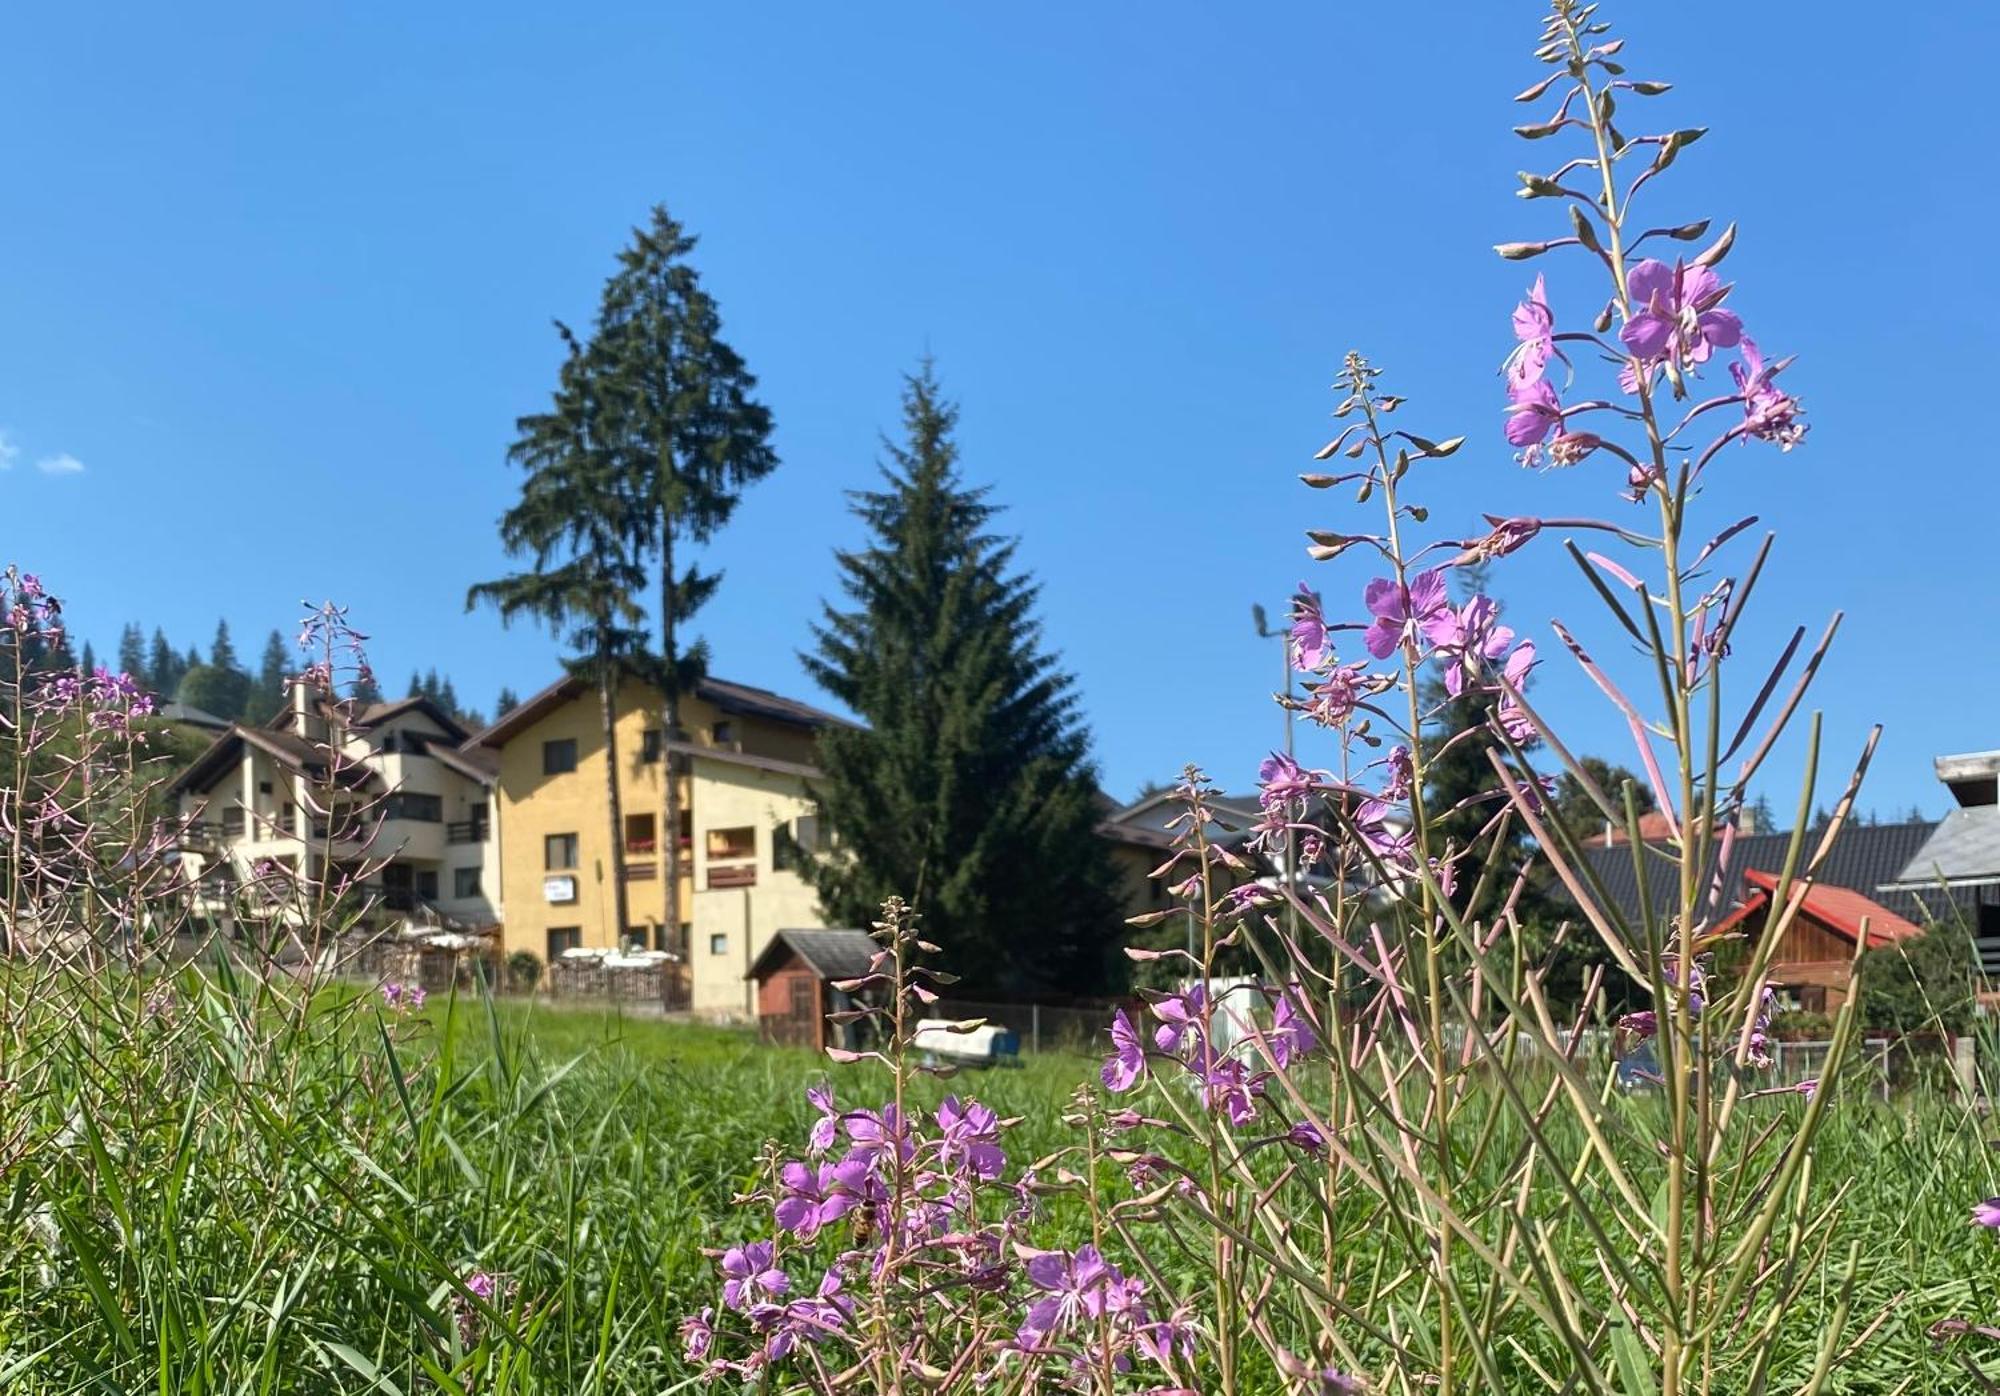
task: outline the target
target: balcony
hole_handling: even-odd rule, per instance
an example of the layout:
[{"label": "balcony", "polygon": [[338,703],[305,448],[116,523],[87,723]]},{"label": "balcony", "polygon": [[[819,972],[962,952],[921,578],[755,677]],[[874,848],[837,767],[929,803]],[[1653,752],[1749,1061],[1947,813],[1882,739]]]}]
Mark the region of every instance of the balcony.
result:
[{"label": "balcony", "polygon": [[487,840],[490,828],[489,821],[482,819],[452,822],[446,825],[446,841],[453,845],[483,843]]},{"label": "balcony", "polygon": [[656,881],[659,875],[658,865],[652,861],[624,864],[624,876],[627,881]]},{"label": "balcony", "polygon": [[225,810],[221,822],[221,833],[223,838],[241,838],[244,834],[246,826],[246,815],[244,810],[239,807]]},{"label": "balcony", "polygon": [[657,851],[657,841],[651,837],[628,837],[625,841],[625,854],[633,856],[651,856]]},{"label": "balcony", "polygon": [[710,865],[707,872],[707,888],[718,889],[755,886],[757,879],[757,866],[753,863],[744,864]]},{"label": "balcony", "polygon": [[192,848],[213,849],[220,844],[224,836],[221,824],[214,821],[192,821],[186,825],[183,834],[183,841]]}]

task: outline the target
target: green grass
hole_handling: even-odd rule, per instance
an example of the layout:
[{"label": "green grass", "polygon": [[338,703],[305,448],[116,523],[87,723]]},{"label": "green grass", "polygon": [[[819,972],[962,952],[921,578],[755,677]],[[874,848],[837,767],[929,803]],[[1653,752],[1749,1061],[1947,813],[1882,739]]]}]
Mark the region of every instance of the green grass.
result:
[{"label": "green grass", "polygon": [[[750,1183],[768,1136],[796,1152],[812,1119],[802,1088],[830,1074],[844,1104],[875,1104],[887,1086],[878,1068],[832,1067],[807,1052],[760,1047],[747,1034],[590,1012],[439,1001],[420,1019],[387,1019],[343,994],[294,1016],[246,985],[207,986],[167,1024],[117,1002],[57,1013],[49,1002],[17,1004],[8,1026],[0,1140],[6,1162],[4,1252],[0,1252],[0,1388],[28,1392],[660,1392],[690,1381],[679,1359],[678,1318],[713,1297],[708,1248],[760,1231],[765,1218],[730,1201]],[[1864,1245],[1854,1332],[1887,1313],[1829,1384],[1832,1391],[1938,1393],[1978,1390],[1959,1359],[1981,1348],[1938,1349],[1923,1330],[1943,1317],[1990,1321],[2000,1282],[2000,1237],[1965,1224],[1970,1202],[2000,1190],[1981,1122],[1961,1108],[1921,1099],[1890,1103],[1845,1098],[1817,1148],[1821,1189],[1847,1188],[1843,1235]],[[1050,1055],[1026,1066],[919,1085],[926,1100],[958,1088],[1019,1119],[1008,1146],[1017,1165],[1072,1141],[1061,1108],[1094,1061]],[[454,1322],[455,1279],[478,1267],[510,1276],[518,1297],[505,1313],[481,1313],[468,1346]],[[1817,1294],[1787,1317],[1785,1352],[1810,1353],[1831,1297]]]}]

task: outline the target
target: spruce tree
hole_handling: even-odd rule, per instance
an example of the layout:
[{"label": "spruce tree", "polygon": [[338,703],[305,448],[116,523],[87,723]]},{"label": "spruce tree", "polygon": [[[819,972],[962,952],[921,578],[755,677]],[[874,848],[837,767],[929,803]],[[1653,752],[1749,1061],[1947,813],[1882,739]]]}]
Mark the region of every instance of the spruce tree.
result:
[{"label": "spruce tree", "polygon": [[[718,586],[720,574],[702,572],[688,557],[689,547],[704,543],[729,520],[744,488],[773,471],[778,460],[769,443],[772,414],[752,396],[757,382],[738,353],[722,339],[719,309],[687,259],[697,241],[659,205],[645,228],[635,230],[602,294],[587,363],[625,491],[638,507],[629,542],[651,553],[657,564],[659,647],[648,670],[662,697],[661,728],[670,735],[680,731],[679,701],[705,670],[706,646],[688,642],[681,628]],[[670,890],[680,886],[679,778],[664,780],[665,873]]]},{"label": "spruce tree", "polygon": [[209,663],[218,669],[233,670],[240,667],[235,652],[226,620],[219,620],[212,646]]},{"label": "spruce tree", "polygon": [[117,662],[120,673],[131,676],[137,682],[144,683],[148,677],[145,644],[141,628],[135,623],[128,623],[121,631]]},{"label": "spruce tree", "polygon": [[144,674],[148,687],[163,700],[171,699],[176,692],[183,669],[179,657],[170,646],[162,630],[156,627],[151,640],[149,661]]},{"label": "spruce tree", "polygon": [[422,674],[413,668],[406,696],[408,698],[417,698],[425,696],[425,689]]},{"label": "spruce tree", "polygon": [[839,841],[833,851],[805,858],[827,916],[837,924],[867,926],[890,894],[904,895],[925,917],[926,936],[944,947],[943,962],[975,992],[1088,991],[1113,980],[1120,928],[1106,849],[1097,835],[1098,793],[1072,681],[1041,646],[1034,583],[1014,568],[1015,545],[988,532],[998,508],[960,477],[953,434],[957,409],[943,400],[929,361],[904,383],[904,442],[887,442],[882,488],[850,494],[853,510],[874,535],[866,548],[836,555],[849,610],[827,604],[805,664],[820,685],[868,724],[822,734],[815,796]]},{"label": "spruce tree", "polygon": [[505,716],[519,705],[519,699],[511,687],[503,685],[499,691],[495,704],[495,720]]},{"label": "spruce tree", "polygon": [[257,725],[267,722],[284,706],[286,695],[288,656],[282,635],[274,628],[267,637],[255,686],[245,710],[245,720]]},{"label": "spruce tree", "polygon": [[351,683],[350,698],[358,706],[364,708],[383,701],[383,694],[372,673],[363,673]]}]

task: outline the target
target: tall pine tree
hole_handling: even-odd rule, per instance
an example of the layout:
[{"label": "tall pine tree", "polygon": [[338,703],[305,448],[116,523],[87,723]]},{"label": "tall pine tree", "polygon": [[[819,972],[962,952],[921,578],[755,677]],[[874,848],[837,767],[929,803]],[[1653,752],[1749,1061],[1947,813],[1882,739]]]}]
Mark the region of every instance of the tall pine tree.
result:
[{"label": "tall pine tree", "polygon": [[254,689],[245,709],[245,720],[254,724],[266,723],[285,705],[289,655],[282,636],[275,628],[267,636]]},{"label": "tall pine tree", "polygon": [[960,477],[952,433],[956,418],[927,363],[904,385],[904,443],[887,442],[882,488],[851,494],[852,508],[874,534],[869,547],[837,555],[850,610],[828,605],[805,664],[817,681],[869,725],[824,733],[818,755],[825,776],[814,792],[840,843],[807,861],[827,915],[838,924],[867,925],[890,894],[904,895],[924,915],[927,936],[945,948],[944,961],[976,991],[1014,993],[1099,989],[1113,977],[1119,923],[1105,847],[1096,834],[1097,788],[1072,681],[1040,646],[1035,584],[1013,568],[1015,545],[986,531],[998,509]]},{"label": "tall pine tree", "polygon": [[128,623],[121,631],[117,663],[120,672],[130,676],[137,682],[145,683],[149,675],[143,633],[137,623]]},{"label": "tall pine tree", "polygon": [[633,497],[606,436],[602,402],[580,346],[566,328],[558,326],[571,350],[549,410],[519,419],[510,458],[526,471],[519,501],[502,517],[501,539],[510,556],[530,557],[532,569],[471,587],[466,604],[493,603],[505,623],[524,616],[550,625],[573,652],[564,660],[568,671],[593,683],[599,701],[607,793],[607,835],[614,914],[613,943],[622,944],[629,928],[616,723],[617,692],[644,647],[643,610],[635,597],[646,576],[634,553],[636,518],[646,505]]},{"label": "tall pine tree", "polygon": [[[752,396],[757,383],[741,356],[721,337],[721,313],[687,258],[697,241],[659,205],[645,228],[637,229],[602,292],[597,324],[586,360],[622,477],[621,487],[639,507],[631,541],[651,553],[657,564],[659,647],[648,673],[662,693],[661,729],[672,735],[680,730],[679,701],[705,670],[706,648],[686,640],[682,627],[719,585],[720,573],[703,573],[688,557],[690,546],[704,543],[730,518],[743,490],[776,468],[770,412]],[[665,874],[670,888],[680,887],[680,782],[672,756],[664,786]]]},{"label": "tall pine tree", "polygon": [[144,676],[151,691],[163,699],[171,699],[176,692],[184,667],[160,628],[156,627],[151,640],[149,661]]}]

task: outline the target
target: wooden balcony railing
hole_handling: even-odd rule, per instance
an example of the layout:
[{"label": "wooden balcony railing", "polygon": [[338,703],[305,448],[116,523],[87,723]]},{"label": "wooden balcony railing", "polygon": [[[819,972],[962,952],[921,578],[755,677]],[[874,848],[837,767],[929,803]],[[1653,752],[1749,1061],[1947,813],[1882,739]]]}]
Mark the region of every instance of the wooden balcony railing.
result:
[{"label": "wooden balcony railing", "polygon": [[628,863],[624,865],[624,874],[627,881],[645,881],[656,880],[658,876],[658,865],[647,860],[646,862]]},{"label": "wooden balcony railing", "polygon": [[483,843],[487,838],[490,826],[487,820],[453,821],[446,825],[446,839],[449,844],[458,844]]},{"label": "wooden balcony railing", "polygon": [[707,886],[712,889],[754,886],[757,880],[757,866],[753,863],[741,864],[710,864],[707,874]]}]

